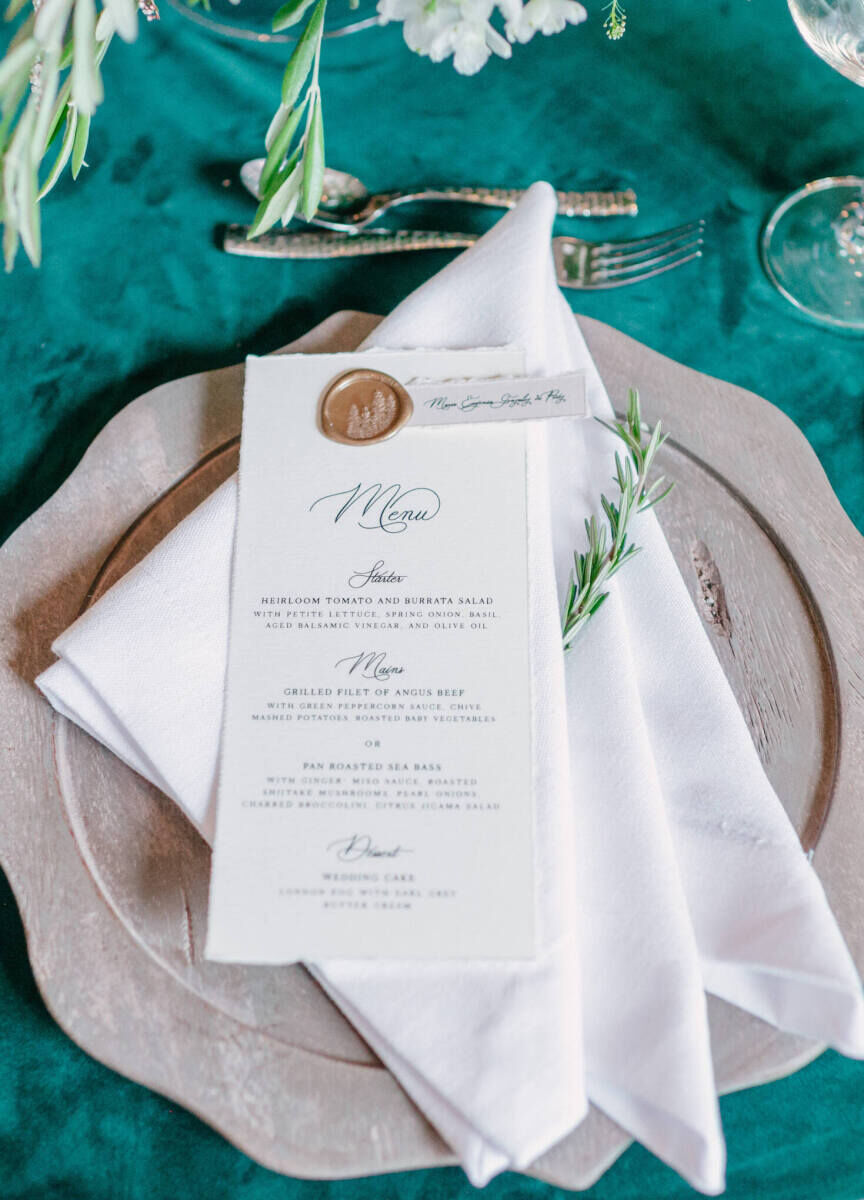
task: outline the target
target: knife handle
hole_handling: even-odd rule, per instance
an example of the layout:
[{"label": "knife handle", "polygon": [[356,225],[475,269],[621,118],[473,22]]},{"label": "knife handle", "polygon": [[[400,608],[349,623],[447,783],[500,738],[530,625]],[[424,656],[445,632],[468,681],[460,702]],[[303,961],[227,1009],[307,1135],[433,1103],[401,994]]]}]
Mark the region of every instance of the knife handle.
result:
[{"label": "knife handle", "polygon": [[622,191],[556,192],[558,204],[558,214],[570,217],[597,217],[634,216],[638,215],[638,206],[636,194],[631,188]]},{"label": "knife handle", "polygon": [[430,231],[387,231],[350,234],[304,231],[297,232],[279,231],[266,233],[252,240],[248,238],[248,226],[231,225],[226,228],[223,240],[223,249],[229,253],[254,257],[288,259],[317,259],[348,258],[420,250],[444,250],[468,247],[478,240],[479,235]]}]

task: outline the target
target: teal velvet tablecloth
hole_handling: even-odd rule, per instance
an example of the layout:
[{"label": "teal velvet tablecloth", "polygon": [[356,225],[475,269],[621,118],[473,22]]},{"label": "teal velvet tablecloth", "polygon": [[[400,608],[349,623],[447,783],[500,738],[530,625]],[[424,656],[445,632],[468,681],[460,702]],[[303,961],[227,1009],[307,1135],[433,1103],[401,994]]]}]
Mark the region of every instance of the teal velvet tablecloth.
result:
[{"label": "teal velvet tablecloth", "polygon": [[[712,219],[704,262],[644,286],[590,297],[571,294],[573,305],[693,367],[758,391],[787,411],[808,436],[851,518],[864,529],[864,343],[807,324],[773,292],[760,273],[755,249],[760,224],[777,198],[810,178],[864,171],[864,93],[819,62],[799,40],[782,0],[631,0],[628,35],[617,45],[603,39],[598,0],[587,26],[523,47],[471,80],[407,54],[396,29],[366,32],[326,45],[323,65],[329,161],[359,173],[373,188],[426,181],[519,185],[542,177],[562,186],[630,182],[638,189],[643,215],[608,227],[613,234],[652,231],[702,214]],[[167,7],[160,25],[146,27],[137,45],[112,47],[105,70],[108,98],[96,121],[83,179],[62,184],[46,204],[45,265],[37,274],[24,262],[0,283],[0,486],[4,537],[58,487],[104,422],[138,393],[166,379],[276,348],[340,307],[385,312],[447,259],[435,253],[375,261],[290,264],[228,257],[215,248],[214,226],[248,218],[252,208],[237,181],[237,165],[255,154],[277,94],[284,47],[229,44],[203,32]],[[291,1181],[260,1168],[187,1113],[92,1061],[53,1025],[34,987],[14,898],[0,881],[0,1198],[8,1200],[300,1200],[326,1195],[334,1200],[450,1200],[471,1190],[456,1169],[331,1184]],[[864,1067],[829,1053],[792,1079],[723,1099],[729,1150],[729,1196],[738,1200],[859,1200],[864,1194]],[[633,1147],[589,1194],[592,1200],[645,1200],[693,1195],[674,1173]],[[551,1198],[555,1190],[510,1174],[489,1186],[489,1200],[515,1195]]]}]

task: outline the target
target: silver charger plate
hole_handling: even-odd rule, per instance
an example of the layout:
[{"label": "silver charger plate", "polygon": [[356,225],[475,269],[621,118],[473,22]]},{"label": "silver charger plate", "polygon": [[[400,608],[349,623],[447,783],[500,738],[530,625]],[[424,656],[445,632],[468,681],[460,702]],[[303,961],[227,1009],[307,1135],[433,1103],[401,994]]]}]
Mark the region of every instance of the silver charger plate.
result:
[{"label": "silver charger plate", "polygon": [[[63,487],[0,550],[0,693],[6,768],[0,780],[0,858],[20,905],[34,974],[48,1008],[67,1033],[95,1058],[192,1110],[257,1161],[281,1173],[314,1178],[335,1178],[451,1164],[453,1155],[303,968],[248,968],[209,963],[202,960],[210,851],[174,805],[72,724],[55,715],[31,682],[51,660],[51,640],[236,468],[242,396],[242,366],[172,381],[134,401],[105,427]],[[805,438],[779,410],[758,397],[680,366],[597,321],[581,319],[582,330],[618,409],[629,385],[639,386],[647,419],[661,418],[674,437],[662,451],[662,469],[679,484],[658,514],[772,782],[813,859],[860,970],[864,963],[864,827],[857,808],[864,754],[864,543],[841,508]],[[717,1084],[724,1092],[768,1081],[797,1070],[820,1051],[712,998],[710,1011]],[[589,1187],[630,1142],[626,1134],[595,1109],[584,1123],[532,1166],[528,1173],[568,1188]],[[314,352],[352,350],[379,318],[339,312],[288,349]]]}]

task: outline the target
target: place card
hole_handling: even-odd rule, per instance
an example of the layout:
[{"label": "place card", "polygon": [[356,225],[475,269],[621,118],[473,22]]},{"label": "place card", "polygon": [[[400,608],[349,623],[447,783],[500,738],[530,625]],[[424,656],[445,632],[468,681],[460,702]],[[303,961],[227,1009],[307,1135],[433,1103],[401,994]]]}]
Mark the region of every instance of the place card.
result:
[{"label": "place card", "polygon": [[412,381],[409,393],[399,382],[380,370],[367,367],[351,369],[332,381],[322,397],[319,410],[320,427],[325,436],[346,444],[371,444],[392,437],[410,421],[415,426],[464,424],[486,421],[584,417],[587,413],[584,371],[571,371],[552,376],[440,381]]},{"label": "place card", "polygon": [[366,446],[339,444],[322,436],[317,411],[328,386],[346,370],[377,368],[410,391],[412,381],[520,376],[522,353],[510,350],[278,356],[247,361],[222,755],[206,957],[222,961],[277,963],[343,958],[530,959],[534,952],[532,690],[527,559],[531,504],[528,465],[538,436],[537,421],[506,421],[401,430],[390,440]]},{"label": "place card", "polygon": [[584,369],[551,376],[490,379],[448,383],[420,382],[412,384],[411,393],[415,411],[412,420],[413,425],[465,424],[470,422],[550,418],[570,418],[587,416],[587,407]]}]

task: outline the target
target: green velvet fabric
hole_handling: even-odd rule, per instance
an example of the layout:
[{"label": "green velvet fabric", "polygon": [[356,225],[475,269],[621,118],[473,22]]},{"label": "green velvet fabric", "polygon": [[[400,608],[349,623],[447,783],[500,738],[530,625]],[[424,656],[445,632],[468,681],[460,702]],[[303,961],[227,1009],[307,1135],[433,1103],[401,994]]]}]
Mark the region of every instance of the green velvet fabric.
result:
[{"label": "green velvet fabric", "polygon": [[[627,36],[615,45],[602,37],[600,0],[590,0],[592,21],[584,27],[516,49],[511,63],[493,62],[474,80],[408,55],[395,28],[366,32],[326,45],[322,70],[330,163],[358,172],[373,188],[427,181],[521,185],[543,177],[560,186],[632,183],[640,192],[641,216],[603,228],[616,235],[651,231],[703,214],[711,218],[709,247],[702,263],[633,289],[570,298],[577,310],[601,318],[688,365],[760,392],[789,412],[809,437],[848,513],[864,529],[864,342],[807,324],[771,290],[760,271],[755,250],[760,224],[777,198],[810,178],[864,171],[864,92],[829,70],[800,42],[782,0],[632,1]],[[107,100],[95,122],[85,174],[76,186],[65,180],[45,205],[45,266],[37,274],[24,262],[0,283],[3,377],[0,393],[0,532],[4,537],[58,487],[102,425],[131,398],[163,380],[274,349],[341,307],[385,312],[448,259],[440,253],[327,264],[256,261],[223,255],[213,236],[217,223],[250,218],[252,205],[237,182],[237,165],[256,153],[277,95],[284,47],[228,44],[197,29],[166,5],[161,24],[145,27],[137,45],[112,47],[105,66]],[[14,899],[0,878],[0,1197],[4,1200],[301,1200],[325,1195],[335,1200],[455,1200],[471,1190],[456,1169],[331,1184],[285,1180],[256,1165],[187,1113],[90,1060],[51,1022],[34,987]],[[828,1054],[793,1078],[722,1101],[730,1158],[728,1195],[736,1200],[859,1200],[864,1193],[864,1066]],[[678,1177],[634,1147],[589,1194],[593,1200],[643,1200],[693,1195]],[[490,1200],[518,1195],[550,1198],[555,1189],[509,1174],[489,1186]],[[471,214],[426,212],[414,218],[482,228]],[[568,226],[593,236],[599,227],[577,222]]]}]

